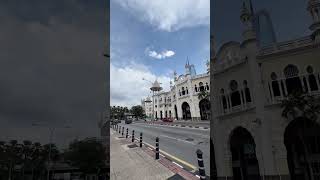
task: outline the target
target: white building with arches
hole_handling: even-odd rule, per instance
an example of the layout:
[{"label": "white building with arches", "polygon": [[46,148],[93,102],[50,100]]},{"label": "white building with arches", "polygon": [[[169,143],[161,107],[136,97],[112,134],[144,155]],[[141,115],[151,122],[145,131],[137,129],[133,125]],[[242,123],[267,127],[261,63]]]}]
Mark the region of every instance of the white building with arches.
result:
[{"label": "white building with arches", "polygon": [[[212,109],[211,134],[214,145],[215,166],[218,179],[229,180],[233,179],[242,180],[264,179],[301,180],[313,180],[320,179],[320,131],[319,120],[315,122],[298,115],[294,118],[283,118],[282,113],[281,100],[285,99],[296,90],[314,96],[319,96],[320,90],[320,0],[310,0],[306,5],[313,21],[309,28],[311,32],[308,36],[284,42],[271,41],[268,45],[261,45],[259,41],[263,35],[258,32],[259,28],[255,27],[252,19],[256,18],[250,0],[244,0],[240,17],[244,27],[242,42],[228,42],[222,45],[215,54],[214,48],[211,53],[211,105]],[[266,13],[261,13],[266,17]]]},{"label": "white building with arches", "polygon": [[170,82],[170,91],[161,91],[155,94],[153,98],[155,103],[151,103],[154,107],[154,115],[156,119],[170,118],[178,120],[193,120],[191,121],[210,120],[210,103],[209,98],[199,98],[198,95],[201,92],[205,92],[209,94],[210,90],[210,85],[209,62],[207,62],[207,73],[201,74],[196,74],[196,71],[194,65],[187,62],[185,66],[185,74],[178,76],[176,72],[174,74],[174,83]]}]

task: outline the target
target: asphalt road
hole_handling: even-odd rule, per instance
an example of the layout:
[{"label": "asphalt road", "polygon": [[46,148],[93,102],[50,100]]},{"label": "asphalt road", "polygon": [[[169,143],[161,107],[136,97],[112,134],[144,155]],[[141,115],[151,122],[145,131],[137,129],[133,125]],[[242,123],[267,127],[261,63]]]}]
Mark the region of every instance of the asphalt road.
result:
[{"label": "asphalt road", "polygon": [[210,130],[175,127],[168,126],[150,125],[143,123],[138,123],[126,124],[125,125],[123,121],[119,126],[129,128],[129,134],[131,135],[133,130],[135,130],[135,137],[139,139],[141,131],[143,134],[143,141],[155,146],[155,141],[156,137],[159,137],[159,148],[164,151],[198,168],[197,156],[196,155],[196,150],[200,149],[203,153],[204,162],[206,174],[210,174]]}]

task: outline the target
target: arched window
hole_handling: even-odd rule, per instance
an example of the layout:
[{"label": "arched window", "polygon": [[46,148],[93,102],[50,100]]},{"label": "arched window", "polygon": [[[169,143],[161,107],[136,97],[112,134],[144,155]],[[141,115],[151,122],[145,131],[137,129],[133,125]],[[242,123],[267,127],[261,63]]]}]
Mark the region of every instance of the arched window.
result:
[{"label": "arched window", "polygon": [[249,90],[249,88],[246,80],[244,80],[243,82],[245,97],[245,101],[247,102],[251,102],[250,88]]},{"label": "arched window", "polygon": [[308,76],[309,86],[311,91],[317,91],[318,89],[317,81],[315,75],[314,76],[314,71],[312,66],[308,66],[306,70],[307,70]]},{"label": "arched window", "polygon": [[185,89],[186,88],[182,87],[182,95],[185,95]]},{"label": "arched window", "polygon": [[188,94],[188,87],[186,87],[186,94]]},{"label": "arched window", "polygon": [[224,93],[224,89],[222,89],[220,90],[221,96],[221,98],[223,109],[227,109],[227,100]]},{"label": "arched window", "polygon": [[284,70],[284,74],[286,78],[286,85],[288,94],[290,94],[294,92],[302,92],[302,84],[299,77],[298,78],[299,72],[299,71],[297,67],[294,65],[290,64],[286,66]]},{"label": "arched window", "polygon": [[277,78],[278,80],[277,74],[274,72],[271,73],[271,78],[272,82],[271,83],[273,94],[275,97],[279,96],[281,95],[280,90],[279,84]]},{"label": "arched window", "polygon": [[207,82],[206,83],[206,90],[209,90],[209,86]]},{"label": "arched window", "polygon": [[231,101],[232,107],[241,105],[241,101],[240,97],[241,99],[240,93],[238,89],[238,83],[234,80],[231,81],[229,87],[230,85],[231,95]]},{"label": "arched window", "polygon": [[195,92],[198,92],[198,89],[196,84],[195,87]]},{"label": "arched window", "polygon": [[202,82],[200,82],[199,85],[199,89],[200,91],[204,91],[205,90],[204,86]]}]

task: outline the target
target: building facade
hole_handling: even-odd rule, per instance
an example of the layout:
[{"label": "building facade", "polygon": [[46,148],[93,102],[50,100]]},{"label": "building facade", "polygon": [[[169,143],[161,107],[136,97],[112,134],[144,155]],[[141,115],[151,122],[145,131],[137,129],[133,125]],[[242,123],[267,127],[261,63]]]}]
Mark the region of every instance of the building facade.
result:
[{"label": "building facade", "polygon": [[311,32],[308,36],[284,42],[275,42],[267,46],[259,46],[259,40],[260,36],[254,24],[255,13],[249,0],[244,0],[240,18],[244,25],[243,42],[228,42],[222,45],[216,53],[212,48],[211,53],[211,92],[212,105],[211,136],[214,140],[214,147],[215,161],[218,179],[228,180],[233,179],[241,180],[262,179],[282,179],[311,180],[320,179],[320,132],[319,119],[311,120],[300,114],[286,118],[282,116],[281,102],[296,91],[313,96],[318,96],[320,92],[320,0],[310,0],[307,6],[313,20],[310,28]]},{"label": "building facade", "polygon": [[[191,121],[210,120],[210,104],[209,97],[205,97],[205,94],[209,94],[210,90],[210,82],[209,65],[209,61],[207,64],[207,73],[197,75],[194,65],[187,62],[185,66],[185,73],[177,77],[177,73],[174,73],[174,82],[170,81],[170,91],[161,91],[156,93],[153,97],[154,102],[150,103],[152,108],[154,104],[154,115],[156,119],[171,118],[175,120],[193,120]],[[204,96],[198,96],[201,92]]]}]

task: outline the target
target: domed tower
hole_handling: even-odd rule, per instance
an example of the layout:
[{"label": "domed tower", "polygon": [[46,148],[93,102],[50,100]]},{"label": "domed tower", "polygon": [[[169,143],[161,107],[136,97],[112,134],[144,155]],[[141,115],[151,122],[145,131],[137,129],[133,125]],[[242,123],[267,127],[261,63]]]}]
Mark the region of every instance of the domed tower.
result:
[{"label": "domed tower", "polygon": [[312,23],[310,27],[308,28],[313,32],[312,36],[315,41],[319,42],[320,40],[320,0],[309,0],[307,9],[310,13],[312,17]]},{"label": "domed tower", "polygon": [[243,30],[243,35],[244,41],[251,40],[256,38],[256,34],[254,28],[254,14],[252,5],[251,0],[243,0],[242,5],[241,13],[240,18],[245,27],[244,32]]}]

